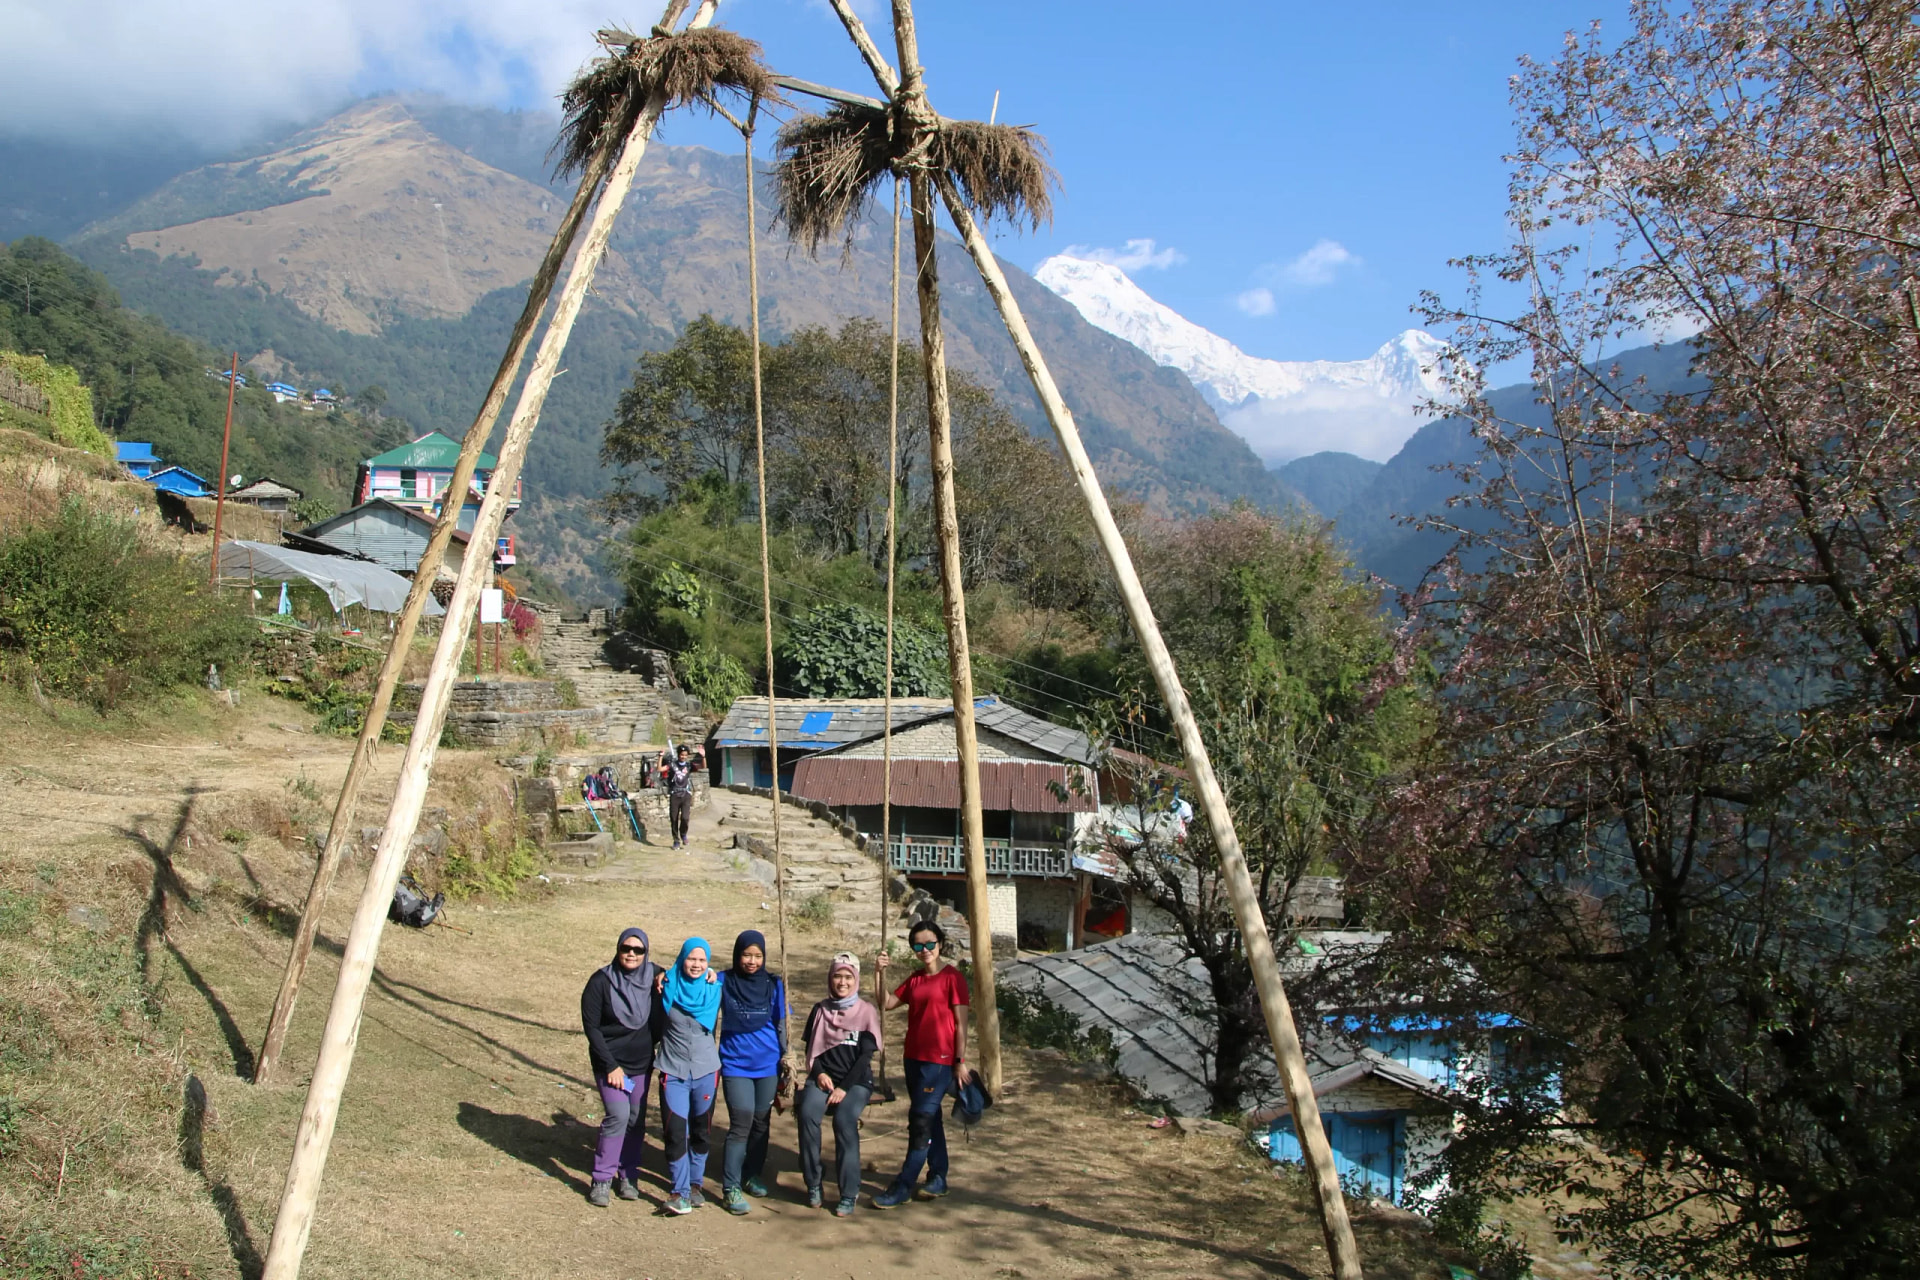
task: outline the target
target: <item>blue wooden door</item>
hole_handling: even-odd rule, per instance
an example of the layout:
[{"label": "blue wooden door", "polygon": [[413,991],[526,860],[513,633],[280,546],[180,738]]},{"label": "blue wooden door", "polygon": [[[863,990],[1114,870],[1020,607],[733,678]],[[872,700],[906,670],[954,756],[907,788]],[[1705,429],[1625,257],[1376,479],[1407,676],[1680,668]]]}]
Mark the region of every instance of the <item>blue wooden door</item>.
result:
[{"label": "blue wooden door", "polygon": [[[1403,1117],[1391,1112],[1352,1113],[1322,1112],[1322,1118],[1335,1159],[1336,1170],[1349,1194],[1371,1196],[1398,1203],[1404,1184],[1404,1148]],[[1277,1161],[1299,1162],[1303,1159],[1291,1117],[1277,1117],[1270,1126],[1269,1153]]]}]

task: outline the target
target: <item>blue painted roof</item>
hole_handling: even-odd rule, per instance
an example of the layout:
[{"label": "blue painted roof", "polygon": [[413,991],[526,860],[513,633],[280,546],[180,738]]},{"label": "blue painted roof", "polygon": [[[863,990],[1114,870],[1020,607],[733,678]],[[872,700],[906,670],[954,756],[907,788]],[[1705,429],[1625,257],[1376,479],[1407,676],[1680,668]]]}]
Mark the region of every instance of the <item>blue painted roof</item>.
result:
[{"label": "blue painted roof", "polygon": [[207,480],[182,467],[175,466],[151,473],[147,478],[156,488],[191,497],[201,497],[210,495],[212,491]]},{"label": "blue painted roof", "polygon": [[134,461],[158,461],[151,443],[139,442],[117,442],[116,447],[116,460],[123,462]]}]

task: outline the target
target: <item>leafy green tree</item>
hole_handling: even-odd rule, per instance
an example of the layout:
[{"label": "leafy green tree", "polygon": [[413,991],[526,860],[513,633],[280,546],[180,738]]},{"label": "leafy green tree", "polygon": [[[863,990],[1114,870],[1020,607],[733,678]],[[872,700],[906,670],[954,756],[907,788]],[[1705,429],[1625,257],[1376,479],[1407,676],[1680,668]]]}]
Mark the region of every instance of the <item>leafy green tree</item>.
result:
[{"label": "leafy green tree", "polygon": [[[1164,630],[1189,689],[1277,950],[1283,950],[1296,926],[1292,906],[1304,875],[1341,873],[1374,811],[1384,778],[1416,749],[1430,727],[1430,708],[1397,649],[1376,588],[1355,580],[1350,562],[1322,527],[1301,520],[1281,521],[1241,508],[1157,531],[1142,542],[1140,562]],[[1246,1083],[1246,1067],[1266,1035],[1246,953],[1233,916],[1211,830],[1199,814],[1178,839],[1169,813],[1182,782],[1170,764],[1153,759],[1155,741],[1172,750],[1138,706],[1129,714],[1108,711],[1088,725],[1097,740],[1143,745],[1145,752],[1112,752],[1105,766],[1125,781],[1127,822],[1107,833],[1136,893],[1169,916],[1181,943],[1209,974],[1214,1034],[1208,1083],[1216,1109],[1238,1110]]]},{"label": "leafy green tree", "polygon": [[[1920,309],[1920,187],[1920,38],[1910,4],[1703,0],[1687,7],[1637,4],[1617,45],[1596,29],[1517,78],[1511,248],[1471,265],[1512,283],[1527,305],[1503,321],[1477,298],[1433,307],[1468,365],[1463,413],[1482,442],[1473,536],[1415,615],[1442,668],[1446,714],[1435,750],[1408,772],[1368,853],[1372,894],[1394,932],[1382,969],[1435,1002],[1518,1017],[1559,1054],[1562,1071],[1472,1110],[1447,1172],[1468,1230],[1480,1202],[1544,1194],[1564,1206],[1555,1231],[1602,1254],[1614,1274],[1805,1278],[1910,1276],[1920,1243],[1920,631]],[[1614,347],[1649,324],[1686,333],[1696,387],[1666,398],[1618,382]],[[1542,414],[1520,423],[1479,392],[1471,371],[1527,358]]]},{"label": "leafy green tree", "polygon": [[679,501],[694,484],[710,474],[728,486],[741,483],[751,474],[754,446],[750,340],[744,332],[704,314],[692,320],[671,350],[642,354],[631,385],[622,394],[613,419],[607,424],[601,448],[601,462],[619,469],[606,506],[618,515],[642,514]]}]

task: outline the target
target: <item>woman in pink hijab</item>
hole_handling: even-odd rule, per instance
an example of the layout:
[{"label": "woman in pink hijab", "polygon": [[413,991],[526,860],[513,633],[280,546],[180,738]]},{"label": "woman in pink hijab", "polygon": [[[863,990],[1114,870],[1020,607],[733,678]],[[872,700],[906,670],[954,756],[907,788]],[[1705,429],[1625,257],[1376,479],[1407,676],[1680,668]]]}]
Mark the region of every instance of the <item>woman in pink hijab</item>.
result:
[{"label": "woman in pink hijab", "polygon": [[823,1205],[822,1119],[833,1110],[839,1200],[833,1212],[841,1218],[852,1216],[860,1183],[859,1120],[874,1087],[869,1067],[883,1031],[877,1009],[859,996],[860,963],[852,954],[843,952],[832,957],[828,978],[830,996],[813,1007],[806,1025],[807,1066],[804,1085],[797,1100],[798,1144],[810,1208]]}]

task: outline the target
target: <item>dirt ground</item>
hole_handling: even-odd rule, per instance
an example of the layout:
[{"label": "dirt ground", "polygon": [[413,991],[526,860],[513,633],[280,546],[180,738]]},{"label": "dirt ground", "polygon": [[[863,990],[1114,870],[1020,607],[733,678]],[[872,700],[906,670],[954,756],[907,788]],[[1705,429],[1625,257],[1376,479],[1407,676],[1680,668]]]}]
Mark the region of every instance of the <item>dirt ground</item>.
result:
[{"label": "dirt ground", "polygon": [[[641,1201],[595,1210],[584,1201],[598,1102],[589,1085],[577,995],[624,925],[641,924],[664,955],[697,933],[726,953],[740,928],[776,929],[765,891],[730,868],[711,809],[697,817],[691,854],[628,843],[604,870],[551,877],[514,900],[456,904],[449,929],[388,928],[334,1142],[304,1274],[316,1277],[590,1277],[603,1280],[873,1276],[1028,1277],[1321,1277],[1326,1259],[1305,1187],[1234,1143],[1151,1128],[1117,1088],[1054,1056],[1011,1049],[1004,1096],[969,1142],[954,1131],[952,1196],[883,1213],[866,1204],[848,1221],[804,1207],[790,1118],[775,1119],[772,1196],[740,1219],[711,1206],[685,1218],[665,1217],[656,1105]],[[15,716],[0,733],[0,887],[38,910],[8,940],[7,996],[32,1005],[36,978],[20,971],[28,941],[59,957],[129,945],[158,1011],[130,1041],[129,1057],[39,1066],[47,1085],[23,1105],[28,1142],[0,1161],[0,1209],[12,1221],[86,1222],[97,1237],[141,1236],[146,1269],[84,1273],[254,1276],[267,1246],[290,1145],[363,867],[350,866],[334,892],[277,1088],[257,1089],[246,1080],[277,987],[292,917],[312,868],[303,837],[324,823],[351,744],[313,735],[296,707],[253,693],[235,710],[200,708],[176,728],[100,733]],[[1370,1277],[1447,1277],[1449,1257],[1407,1215],[1355,1208]],[[904,1102],[870,1107],[863,1137],[864,1192],[883,1189],[904,1151]],[[824,993],[824,962],[843,940],[830,928],[789,934],[787,963],[800,1011]],[[90,1105],[121,1127],[117,1151],[76,1163]],[[441,773],[492,767],[479,753],[443,752]],[[388,784],[402,748],[385,749],[375,791]],[[107,1053],[79,1034],[62,1040],[68,1054]],[[385,795],[372,796],[361,820],[378,826]],[[717,1143],[708,1194],[718,1191]]]}]

